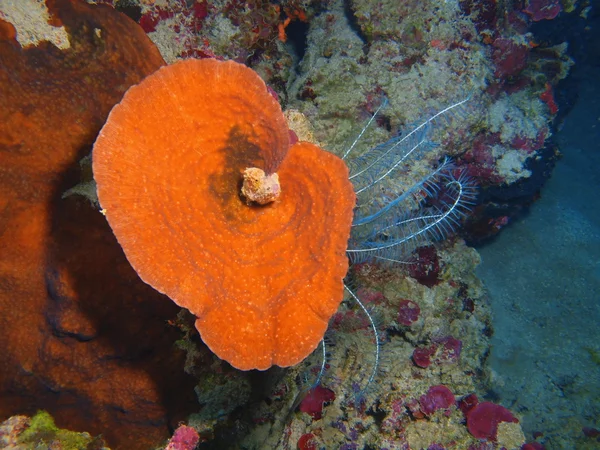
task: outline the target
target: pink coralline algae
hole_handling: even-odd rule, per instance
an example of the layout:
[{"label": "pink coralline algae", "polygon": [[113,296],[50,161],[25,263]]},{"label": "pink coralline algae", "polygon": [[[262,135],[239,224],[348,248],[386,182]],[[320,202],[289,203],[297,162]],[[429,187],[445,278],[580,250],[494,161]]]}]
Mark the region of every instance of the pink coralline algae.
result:
[{"label": "pink coralline algae", "polygon": [[[537,150],[542,148],[546,139],[548,135],[548,130],[546,127],[542,127],[542,128],[538,130],[536,137],[532,139],[521,136],[516,136],[511,143],[511,146],[514,148],[524,150],[530,154]],[[539,97],[544,101],[544,93]],[[547,103],[550,109],[552,109],[551,103]],[[553,98],[551,96],[549,101],[553,102]]]},{"label": "pink coralline algae", "polygon": [[530,16],[533,21],[550,20],[555,18],[560,13],[561,9],[559,0],[528,0],[526,8],[522,11]]},{"label": "pink coralline algae", "polygon": [[422,368],[426,368],[430,366],[431,362],[431,358],[435,352],[438,346],[433,345],[429,347],[422,347],[416,348],[413,352],[412,358],[415,365]]},{"label": "pink coralline algae", "polygon": [[459,340],[451,336],[447,336],[442,338],[437,341],[440,344],[439,351],[435,360],[436,363],[441,364],[451,364],[457,362],[460,356],[462,348],[462,341]]},{"label": "pink coralline algae", "polygon": [[501,8],[495,0],[460,0],[459,2],[462,10],[471,17],[475,26],[479,32],[486,30],[493,30],[497,28],[498,19],[502,16]]},{"label": "pink coralline algae", "polygon": [[411,400],[407,400],[405,404],[407,409],[411,416],[415,419],[424,419],[425,415],[421,409],[421,405],[417,399],[409,399]]},{"label": "pink coralline algae", "polygon": [[363,288],[359,288],[357,292],[357,296],[363,301],[363,303],[368,305],[370,304],[379,305],[387,301],[387,299],[381,292],[374,290]]},{"label": "pink coralline algae", "polygon": [[305,398],[301,401],[299,410],[310,415],[313,419],[317,420],[321,419],[323,407],[325,403],[335,400],[335,393],[331,390],[323,387],[319,385],[309,391]]},{"label": "pink coralline algae", "polygon": [[308,433],[303,435],[298,439],[297,446],[298,450],[317,450],[318,448],[318,444],[315,437],[312,433]]},{"label": "pink coralline algae", "polygon": [[193,31],[198,32],[202,27],[202,21],[208,16],[208,4],[205,2],[194,2],[190,6],[182,0],[170,3],[169,7],[162,7],[153,5],[148,12],[141,16],[139,23],[146,33],[154,32],[160,21],[177,17],[184,20],[185,25]]},{"label": "pink coralline algae", "polygon": [[479,402],[478,397],[474,394],[469,394],[460,399],[458,403],[458,406],[465,416],[466,417],[470,410],[472,410]]},{"label": "pink coralline algae", "polygon": [[485,133],[476,137],[473,142],[472,147],[462,158],[466,164],[469,175],[476,179],[482,184],[496,184],[505,181],[496,172],[495,158],[493,154],[493,147],[501,142],[499,133]]},{"label": "pink coralline algae", "polygon": [[428,390],[428,392],[420,397],[420,401],[421,410],[424,414],[429,415],[440,409],[446,409],[455,404],[455,397],[448,387],[441,385],[431,386]]},{"label": "pink coralline algae", "polygon": [[199,442],[200,438],[197,432],[194,428],[184,425],[180,425],[176,430],[174,434],[170,440],[165,450],[192,450],[196,447]]},{"label": "pink coralline algae", "polygon": [[470,410],[467,415],[467,426],[470,433],[475,437],[479,439],[485,439],[496,440],[499,422],[509,422],[518,423],[518,419],[514,417],[510,411],[502,406],[489,402],[484,402],[479,404]]},{"label": "pink coralline algae", "polygon": [[583,427],[582,430],[583,434],[588,438],[594,439],[598,442],[600,442],[600,430],[596,428],[590,427]]},{"label": "pink coralline algae", "polygon": [[410,326],[418,320],[420,312],[420,308],[418,304],[410,300],[401,300],[399,307],[398,322],[402,325],[406,326]]},{"label": "pink coralline algae", "polygon": [[449,364],[456,363],[460,357],[463,342],[451,336],[448,336],[437,339],[433,344],[428,347],[422,347],[416,348],[413,352],[412,358],[415,365],[422,368],[427,368],[433,361],[437,364]]},{"label": "pink coralline algae", "polygon": [[509,38],[499,37],[493,41],[492,46],[493,47],[492,58],[496,68],[494,74],[497,78],[504,79],[516,76],[527,66],[527,57],[529,50],[528,46],[517,42]]},{"label": "pink coralline algae", "polygon": [[388,415],[383,421],[380,429],[382,433],[400,433],[404,428],[404,421],[407,420],[407,410],[413,415],[417,410],[421,415],[420,407],[415,399],[410,399],[405,405],[405,398],[398,398],[400,399],[393,400],[391,404],[391,410]]},{"label": "pink coralline algae", "polygon": [[431,246],[424,247],[421,247],[416,250],[416,262],[409,267],[409,272],[411,277],[416,279],[421,284],[430,288],[436,285],[440,282],[439,276],[440,268],[439,259],[435,247]]}]

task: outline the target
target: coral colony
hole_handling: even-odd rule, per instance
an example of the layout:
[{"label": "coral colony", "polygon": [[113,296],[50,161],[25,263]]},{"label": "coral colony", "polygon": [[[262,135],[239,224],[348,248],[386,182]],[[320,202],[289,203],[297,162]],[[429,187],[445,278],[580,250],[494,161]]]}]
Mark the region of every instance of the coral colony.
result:
[{"label": "coral colony", "polygon": [[[187,59],[161,69],[130,90],[112,113],[94,145],[93,166],[100,204],[127,257],[143,280],[195,314],[198,333],[212,351],[238,369],[247,370],[296,365],[315,349],[325,332],[329,320],[344,296],[342,280],[347,270],[346,250],[355,199],[345,165],[340,159],[310,143],[298,142],[290,147],[288,128],[281,109],[258,75],[248,68],[232,61]],[[167,261],[160,269],[152,262],[162,258]],[[271,200],[265,205],[255,204],[257,197]]]},{"label": "coral colony", "polygon": [[[484,396],[489,387],[486,363],[493,328],[484,290],[474,272],[480,256],[454,234],[468,214],[478,216],[475,238],[494,235],[511,219],[501,204],[489,218],[476,203],[477,185],[508,188],[533,176],[550,132],[549,121],[559,111],[552,91],[571,65],[563,45],[540,51],[526,30],[527,21],[552,20],[562,9],[556,0],[530,0],[516,10],[491,1],[432,2],[312,1],[107,1],[58,0],[0,3],[0,86],[7,100],[0,125],[0,202],[3,206],[2,262],[1,285],[16,287],[0,292],[6,355],[0,374],[1,393],[12,401],[1,406],[0,444],[20,448],[101,448],[103,437],[113,448],[191,450],[204,441],[217,448],[348,449],[543,449],[541,431],[528,444],[516,414]],[[288,50],[299,27],[306,27],[305,55],[295,63]],[[586,426],[584,439],[597,439],[598,430]],[[93,148],[92,157],[83,159],[81,181],[74,167]],[[72,194],[86,194],[103,213]],[[47,408],[30,418],[19,414]],[[49,28],[36,42],[35,33]]]}]

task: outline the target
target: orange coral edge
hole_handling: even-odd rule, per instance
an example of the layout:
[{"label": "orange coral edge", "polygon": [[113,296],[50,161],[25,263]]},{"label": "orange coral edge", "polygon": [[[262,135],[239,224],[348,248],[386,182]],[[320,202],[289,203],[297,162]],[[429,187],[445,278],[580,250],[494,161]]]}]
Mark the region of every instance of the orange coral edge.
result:
[{"label": "orange coral edge", "polygon": [[[345,255],[355,198],[346,167],[342,160],[310,143],[300,142],[289,148],[288,130],[281,109],[257,74],[241,64],[206,59],[188,60],[164,67],[127,92],[121,103],[113,109],[94,146],[93,167],[100,201],[109,222],[128,259],[143,280],[197,316],[196,327],[204,341],[215,354],[240,370],[266,369],[275,364],[284,367],[297,364],[313,351],[323,336],[329,319],[343,298],[343,282],[349,264]],[[265,206],[248,205],[240,196],[241,174],[247,167],[259,167],[269,174],[278,171],[282,193],[277,201]]]}]

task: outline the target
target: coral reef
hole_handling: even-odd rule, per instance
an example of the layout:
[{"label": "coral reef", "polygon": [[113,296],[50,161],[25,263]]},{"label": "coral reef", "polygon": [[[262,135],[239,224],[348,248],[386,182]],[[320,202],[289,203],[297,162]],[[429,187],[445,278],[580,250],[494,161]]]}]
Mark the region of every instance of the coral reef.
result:
[{"label": "coral reef", "polygon": [[40,449],[73,450],[109,450],[105,445],[101,437],[93,437],[87,432],[76,432],[60,429],[55,424],[50,414],[44,411],[38,411],[36,415],[30,418],[26,416],[12,416],[0,424],[0,447],[7,450],[36,450]]},{"label": "coral reef", "polygon": [[[332,1],[326,14],[322,14],[311,21],[305,57],[300,63],[300,74],[291,82],[289,92],[290,104],[306,114],[316,128],[316,136],[334,151],[341,152],[353,138],[362,121],[376,108],[382,96],[389,98],[389,105],[384,112],[384,126],[375,128],[365,136],[363,145],[366,149],[388,139],[391,133],[385,128],[397,129],[409,126],[431,109],[440,110],[445,106],[441,102],[451,103],[465,98],[468,92],[482,92],[485,88],[486,71],[483,56],[476,43],[465,40],[464,36],[472,25],[451,2],[435,6],[404,2],[401,6],[379,5],[374,2],[351,2],[353,18],[347,15],[341,2]],[[362,32],[356,33],[356,24]],[[462,126],[468,128],[469,120]]]},{"label": "coral reef", "polygon": [[[256,385],[232,389],[229,393],[218,391],[224,406],[230,402],[230,396],[246,396],[242,407],[224,414],[213,407],[201,417],[196,417],[190,422],[214,447],[251,449],[270,448],[308,449],[329,448],[358,449],[362,448],[419,449],[463,448],[471,450],[492,449],[519,449],[526,441],[516,416],[500,405],[479,401],[474,392],[485,393],[489,381],[485,366],[492,331],[490,312],[483,289],[474,272],[479,260],[477,253],[458,239],[439,247],[439,282],[430,287],[403,273],[369,264],[356,265],[351,274],[355,284],[359,286],[358,295],[378,318],[382,350],[382,368],[361,398],[355,396],[364,387],[372,362],[373,344],[368,322],[356,304],[348,297],[331,320],[327,341],[327,368],[319,385],[313,385],[319,368],[320,349],[305,363],[287,370],[266,372],[258,398],[249,394],[257,389]],[[188,366],[192,373],[202,366],[191,322],[181,316],[185,345],[191,358]],[[432,349],[430,363],[425,367],[415,364],[414,351],[423,346]],[[407,323],[403,321],[407,299],[419,306],[419,314]],[[522,448],[543,448],[538,442],[531,442]],[[225,378],[234,379],[241,374],[224,373]],[[204,386],[207,391],[219,382]],[[211,370],[220,370],[214,363]]]},{"label": "coral reef", "polygon": [[[259,373],[239,372],[217,359],[203,344],[190,314],[182,313],[164,297],[143,284],[130,267],[102,217],[74,194],[84,194],[94,200],[92,182],[77,187],[77,161],[86,155],[113,105],[118,103],[126,90],[164,63],[191,56],[238,60],[254,67],[288,107],[287,121],[275,120],[279,142],[311,140],[341,156],[363,124],[383,102],[388,101],[355,149],[360,156],[379,143],[399,139],[418,119],[467,98],[466,105],[444,118],[445,124],[429,128],[428,141],[444,144],[404,166],[394,183],[404,188],[424,176],[446,152],[484,187],[483,204],[474,211],[478,218],[466,231],[472,240],[496,234],[538,191],[557,153],[550,143],[554,116],[559,112],[554,90],[571,65],[565,45],[543,47],[527,31],[529,21],[550,20],[561,10],[558,2],[533,0],[521,3],[463,0],[458,2],[351,0],[265,2],[228,0],[107,0],[94,7],[80,1],[53,0],[47,12],[40,1],[1,3],[0,90],[9,107],[0,111],[0,202],[3,222],[0,293],[2,347],[7,349],[6,362],[0,370],[1,413],[4,417],[45,407],[61,426],[102,434],[119,448],[148,448],[161,442],[169,448],[191,448],[201,441],[216,448],[339,448],[518,449],[525,441],[517,416],[487,397],[488,375],[485,366],[492,329],[485,296],[474,272],[479,257],[459,239],[417,249],[404,263],[406,271],[364,262],[353,267],[347,280],[376,319],[381,367],[373,384],[369,378],[375,359],[372,329],[360,306],[347,297],[330,320],[330,331],[313,356],[298,366]],[[192,218],[212,211],[216,199],[201,212],[186,208],[199,180],[182,178],[180,170],[173,179],[184,182],[177,201]],[[330,223],[302,234],[300,224],[291,233],[301,234],[317,256],[322,252],[319,238],[335,225]],[[298,267],[285,240],[282,252],[255,254],[266,261],[284,260],[278,267]],[[168,191],[168,184],[155,179],[128,186],[135,195],[145,189]],[[219,322],[212,341],[244,335],[238,320],[225,334]],[[201,220],[189,235],[211,236],[222,231],[222,221],[212,230],[203,229]],[[300,358],[317,345],[328,321],[325,317]],[[199,83],[178,86],[180,97],[208,89]],[[191,410],[196,411],[167,444],[166,437]],[[175,290],[187,290],[198,280],[174,280]],[[173,107],[158,114],[163,123],[173,123]],[[191,264],[206,269],[213,260],[190,257]],[[162,123],[152,127],[150,135],[160,143]],[[240,167],[233,164],[229,176],[241,181]],[[227,280],[245,277],[237,264]],[[299,145],[308,156],[320,153],[313,146]],[[307,292],[320,302],[321,285]],[[246,200],[231,194],[232,203],[247,207]],[[167,251],[152,253],[155,261],[164,261]],[[17,431],[26,426],[27,419],[14,419]],[[106,205],[109,220],[120,204]],[[139,166],[171,167],[150,160]],[[157,45],[162,57],[142,33],[142,28]],[[316,268],[300,267],[301,279]],[[541,448],[540,442],[531,442],[522,449]],[[595,441],[597,429],[582,432]],[[218,264],[214,277],[228,271]],[[166,261],[163,271],[176,274]]]},{"label": "coral reef", "polygon": [[[290,80],[287,96],[291,106],[303,112],[315,126],[316,137],[329,149],[341,154],[354,137],[360,123],[375,110],[384,96],[390,101],[376,127],[366,134],[360,152],[388,139],[394,133],[408,128],[430,110],[439,111],[449,104],[474,94],[462,116],[450,127],[441,127],[432,139],[443,143],[443,151],[456,157],[457,164],[465,167],[484,189],[483,205],[475,211],[474,225],[468,229],[471,239],[481,239],[496,233],[502,217],[511,216],[532,201],[548,174],[555,158],[555,151],[550,143],[552,119],[558,111],[551,90],[566,74],[572,62],[563,53],[549,51],[536,43],[528,32],[525,16],[500,3],[488,8],[486,2],[404,2],[400,5],[391,2],[353,1],[348,9],[338,1],[329,1],[327,10],[310,21],[306,52],[297,72]],[[440,152],[432,152],[430,160],[439,158]],[[509,23],[501,21],[504,14],[512,19]]]},{"label": "coral reef", "polygon": [[[397,271],[366,264],[357,267],[352,275],[356,283],[362,286],[359,295],[379,317],[383,358],[382,368],[375,383],[370,385],[363,399],[357,399],[355,395],[364,383],[371,363],[372,335],[364,317],[350,299],[344,302],[332,320],[326,371],[321,385],[307,389],[297,384],[295,379],[304,373],[310,388],[316,367],[309,361],[271,379],[265,398],[249,404],[237,420],[253,424],[248,428],[236,423],[247,432],[238,435],[239,441],[226,443],[218,439],[218,431],[212,442],[225,448],[404,448],[409,449],[429,448],[434,444],[458,448],[477,448],[478,438],[469,433],[465,416],[468,412],[455,398],[462,399],[481,389],[486,382],[482,371],[491,335],[489,309],[481,286],[474,274],[478,259],[476,252],[465,247],[462,242],[457,241],[439,250],[441,262],[440,283],[430,288]],[[412,353],[419,345],[435,345],[441,348],[428,368],[417,367],[412,359]],[[408,326],[397,321],[397,312],[408,297],[420,306],[419,319]],[[514,439],[498,432],[495,447],[518,448]],[[445,353],[443,342],[462,343],[460,351]],[[215,424],[216,430],[230,428],[227,419]],[[476,304],[472,310],[463,308],[466,297]]]},{"label": "coral reef", "polygon": [[[444,143],[445,152],[452,154],[485,189],[482,206],[476,210],[466,234],[471,241],[482,240],[497,233],[509,220],[532,202],[551,170],[558,153],[551,140],[553,119],[559,111],[552,93],[558,82],[565,77],[572,62],[565,54],[566,44],[557,49],[535,42],[527,27],[531,21],[552,19],[561,10],[558,2],[537,0],[519,4],[469,0],[445,3],[406,1],[399,5],[392,1],[358,0],[347,2],[332,0],[324,2],[290,0],[277,3],[254,1],[220,0],[216,2],[172,0],[158,2],[105,0],[117,8],[130,13],[145,29],[169,62],[188,56],[228,58],[249,64],[273,87],[284,103],[304,113],[314,125],[317,140],[334,152],[340,152],[348,145],[360,123],[372,113],[384,96],[390,100],[390,105],[372,130],[363,139],[363,150],[386,140],[418,119],[427,111],[439,109],[474,92],[477,101],[471,102],[459,126],[445,129],[434,139]],[[290,40],[286,31],[293,28]]]},{"label": "coral reef", "polygon": [[213,57],[232,60],[251,65],[281,96],[286,94],[285,86],[293,68],[294,61],[297,57],[291,49],[302,45],[288,39],[288,33],[301,34],[295,30],[304,28],[322,8],[319,0],[286,0],[275,2],[260,0],[241,1],[237,0],[163,0],[159,1],[141,0],[98,0],[98,3],[111,5],[128,15],[140,25],[156,45],[167,62],[172,63],[179,59],[193,57],[198,58]]}]

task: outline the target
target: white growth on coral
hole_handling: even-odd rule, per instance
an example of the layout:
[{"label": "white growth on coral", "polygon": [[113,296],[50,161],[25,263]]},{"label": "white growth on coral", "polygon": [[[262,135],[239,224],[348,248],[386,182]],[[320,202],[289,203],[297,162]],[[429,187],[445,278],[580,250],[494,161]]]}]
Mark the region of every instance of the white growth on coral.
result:
[{"label": "white growth on coral", "polygon": [[503,142],[510,143],[515,137],[522,137],[535,140],[539,132],[546,124],[545,120],[546,116],[543,112],[544,104],[538,99],[531,99],[526,92],[518,92],[511,95],[504,95],[489,107],[489,116],[490,132],[495,133],[500,133],[500,137]]},{"label": "white growth on coral", "polygon": [[500,157],[497,161],[497,171],[500,176],[504,178],[507,184],[511,184],[522,178],[527,178],[531,176],[532,172],[524,167],[524,163],[530,155],[513,149],[508,150],[501,146],[497,145],[492,148],[492,153],[494,157]]},{"label": "white growth on coral", "polygon": [[0,0],[0,18],[14,25],[17,33],[16,40],[24,47],[35,45],[43,41],[49,41],[60,49],[68,49],[70,46],[67,33],[64,27],[56,27],[52,26],[48,23],[50,16],[46,6],[44,0],[21,0],[17,1],[5,0]]}]

